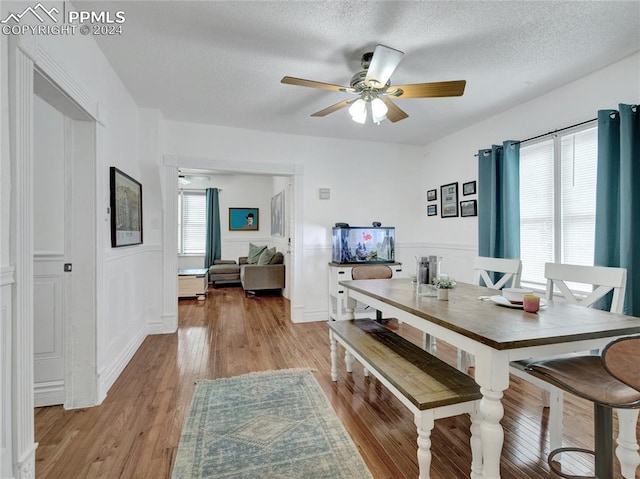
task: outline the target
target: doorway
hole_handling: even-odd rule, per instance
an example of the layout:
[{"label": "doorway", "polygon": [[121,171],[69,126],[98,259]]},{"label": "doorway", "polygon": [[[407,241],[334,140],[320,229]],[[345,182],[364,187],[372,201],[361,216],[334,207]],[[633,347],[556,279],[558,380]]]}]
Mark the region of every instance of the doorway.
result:
[{"label": "doorway", "polygon": [[[66,96],[49,78],[36,69],[34,73],[33,130],[33,237],[34,407],[63,404],[67,409],[93,403],[92,380],[86,369],[75,367],[77,353],[83,354],[81,343],[95,343],[95,281],[95,243],[88,240],[95,236],[95,213],[93,207],[95,193],[91,179],[95,177],[95,123],[89,115]],[[81,361],[95,365],[95,353],[92,349]],[[86,287],[85,282],[94,287]]]}]

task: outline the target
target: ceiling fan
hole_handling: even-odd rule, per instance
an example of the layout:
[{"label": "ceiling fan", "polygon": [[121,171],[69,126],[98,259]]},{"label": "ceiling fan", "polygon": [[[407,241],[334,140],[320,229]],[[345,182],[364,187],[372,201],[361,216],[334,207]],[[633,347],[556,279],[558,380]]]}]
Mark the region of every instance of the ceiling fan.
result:
[{"label": "ceiling fan", "polygon": [[381,120],[388,119],[394,123],[408,117],[407,113],[397,106],[391,99],[447,97],[463,95],[466,84],[466,80],[400,85],[391,86],[390,78],[398,65],[404,53],[398,50],[378,44],[373,52],[367,52],[362,57],[361,63],[363,70],[355,74],[351,79],[349,87],[286,76],[282,78],[281,83],[342,92],[353,94],[356,98],[344,100],[312,114],[313,117],[322,117],[348,106],[353,120],[359,123],[366,123],[368,105],[370,105],[373,122],[379,124]]}]

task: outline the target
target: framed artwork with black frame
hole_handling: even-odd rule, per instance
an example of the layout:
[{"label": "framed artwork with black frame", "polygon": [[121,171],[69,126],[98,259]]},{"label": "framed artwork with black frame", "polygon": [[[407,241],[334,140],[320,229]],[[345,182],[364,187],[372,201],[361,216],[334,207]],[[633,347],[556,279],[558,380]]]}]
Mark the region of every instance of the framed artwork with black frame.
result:
[{"label": "framed artwork with black frame", "polygon": [[460,202],[460,207],[461,217],[468,217],[477,216],[477,200],[468,200]]},{"label": "framed artwork with black frame", "polygon": [[259,208],[233,208],[229,208],[229,231],[255,231],[259,230]]},{"label": "framed artwork with black frame", "polygon": [[427,216],[437,216],[437,204],[432,204],[434,205],[427,205]]},{"label": "framed artwork with black frame", "polygon": [[427,201],[433,201],[437,200],[437,189],[427,190]]},{"label": "framed artwork with black frame", "polygon": [[454,217],[458,217],[458,183],[456,182],[440,186],[441,204],[441,218]]},{"label": "framed artwork with black frame", "polygon": [[472,181],[464,183],[463,184],[463,196],[466,196],[476,194],[476,181]]},{"label": "framed artwork with black frame", "polygon": [[111,228],[111,239],[112,247],[118,247],[135,245],[143,243],[142,226],[142,188],[141,183],[115,167],[110,167],[110,206]]}]

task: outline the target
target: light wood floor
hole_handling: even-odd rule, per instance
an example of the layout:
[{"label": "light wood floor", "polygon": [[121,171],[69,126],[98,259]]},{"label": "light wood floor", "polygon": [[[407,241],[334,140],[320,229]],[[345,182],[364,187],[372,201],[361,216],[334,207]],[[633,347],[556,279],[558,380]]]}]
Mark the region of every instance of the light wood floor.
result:
[{"label": "light wood floor", "polygon": [[[289,302],[281,297],[267,296],[245,298],[240,287],[211,289],[206,301],[181,300],[179,308],[179,331],[175,334],[149,336],[112,388],[103,404],[94,408],[66,411],[59,407],[40,408],[35,410],[36,441],[40,443],[36,456],[36,474],[38,478],[161,478],[170,476],[185,415],[198,379],[228,377],[254,371],[301,367],[310,367],[376,479],[416,478],[418,474],[416,455],[416,431],[409,411],[374,379],[365,378],[358,364],[352,376],[344,373],[344,364],[337,384],[330,381],[328,334],[325,323],[292,324],[289,319]],[[541,407],[539,390],[515,378],[504,397],[505,415],[503,420],[505,443],[501,467],[502,478],[533,479],[552,477],[545,461],[549,446],[546,438],[547,416]],[[437,421],[432,436],[432,478],[437,479],[465,478],[470,474],[469,421],[466,415]],[[592,447],[591,405],[583,401],[568,398],[565,405],[565,442],[569,445]],[[576,473],[588,473],[588,460],[579,459],[565,464]],[[438,342],[438,355],[452,364],[455,352],[444,343]],[[398,332],[419,344],[420,333],[405,325],[400,325]]]}]

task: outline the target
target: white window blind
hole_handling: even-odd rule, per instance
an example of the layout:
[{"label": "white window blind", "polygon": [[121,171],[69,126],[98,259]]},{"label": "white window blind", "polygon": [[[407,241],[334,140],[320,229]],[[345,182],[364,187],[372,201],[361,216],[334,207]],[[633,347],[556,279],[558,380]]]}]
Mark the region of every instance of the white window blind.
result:
[{"label": "white window blind", "polygon": [[204,191],[188,191],[180,190],[178,198],[178,253],[186,255],[203,255],[205,251],[205,247],[206,207],[205,203],[206,197]]},{"label": "white window blind", "polygon": [[584,265],[593,265],[595,229],[595,210],[597,151],[597,128],[589,126],[578,131],[572,131],[532,144],[522,146],[520,160],[521,242],[521,258],[523,263],[522,282],[545,286],[544,262],[553,262]]}]

